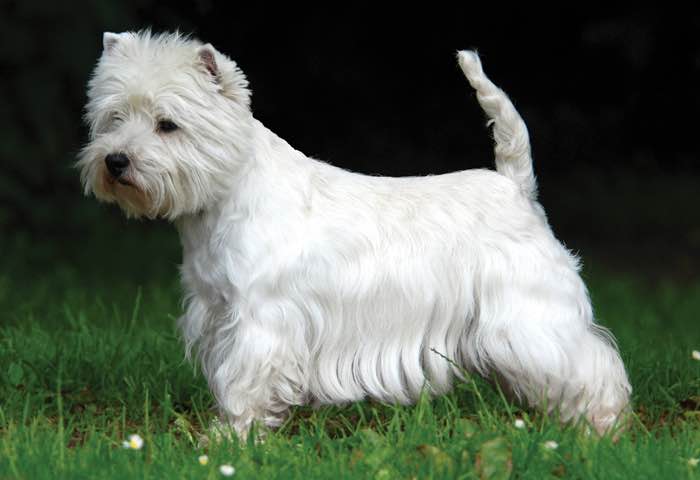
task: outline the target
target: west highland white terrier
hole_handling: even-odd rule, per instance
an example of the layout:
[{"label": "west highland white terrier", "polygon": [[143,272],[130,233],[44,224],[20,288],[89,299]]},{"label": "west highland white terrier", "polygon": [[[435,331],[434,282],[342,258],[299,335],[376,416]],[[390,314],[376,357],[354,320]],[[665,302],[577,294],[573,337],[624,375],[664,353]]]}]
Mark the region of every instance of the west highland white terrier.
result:
[{"label": "west highland white terrier", "polygon": [[609,430],[627,409],[631,388],[621,359],[608,331],[595,324],[588,292],[578,273],[580,263],[553,235],[537,197],[527,128],[507,96],[486,77],[476,52],[459,51],[458,62],[494,129],[496,171],[480,169],[426,177],[388,178],[353,173],[305,156],[265,127],[251,114],[248,82],[236,63],[210,45],[178,34],[104,33],[102,54],[89,83],[86,117],[91,137],[78,162],[86,193],[119,205],[130,217],[167,218],[176,224],[184,250],[181,275],[186,294],[186,312],[179,321],[188,354],[195,351],[225,421],[244,436],[254,420],[272,428],[280,424],[291,405],[336,404],[368,398],[404,404],[414,402],[424,390],[436,395],[448,391],[461,369],[492,379],[529,405],[558,412],[562,421],[588,420],[600,433]]}]

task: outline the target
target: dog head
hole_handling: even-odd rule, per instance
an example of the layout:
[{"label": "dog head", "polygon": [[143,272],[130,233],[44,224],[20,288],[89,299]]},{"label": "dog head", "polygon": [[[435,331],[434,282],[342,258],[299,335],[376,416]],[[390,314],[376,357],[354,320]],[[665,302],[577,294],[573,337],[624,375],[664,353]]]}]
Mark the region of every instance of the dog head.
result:
[{"label": "dog head", "polygon": [[247,156],[252,118],[247,79],[234,62],[211,46],[178,34],[153,34],[149,31],[119,33],[104,33],[103,51],[88,86],[88,100],[85,117],[90,129],[89,142],[80,154],[78,165],[86,194],[94,193],[99,200],[118,203],[128,216],[172,219],[204,209],[221,199],[231,187],[232,182]]}]

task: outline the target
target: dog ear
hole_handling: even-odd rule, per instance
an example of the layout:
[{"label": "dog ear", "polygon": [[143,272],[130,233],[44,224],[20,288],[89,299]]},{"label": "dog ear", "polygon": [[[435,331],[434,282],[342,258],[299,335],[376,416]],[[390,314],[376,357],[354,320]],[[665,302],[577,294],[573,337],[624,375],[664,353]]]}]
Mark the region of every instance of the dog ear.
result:
[{"label": "dog ear", "polygon": [[103,32],[103,53],[107,53],[111,51],[118,43],[121,37],[121,34],[114,33],[110,32]]},{"label": "dog ear", "polygon": [[198,56],[199,60],[213,78],[218,80],[219,74],[219,70],[218,66],[216,62],[215,50],[211,44],[207,44],[198,48]]},{"label": "dog ear", "polygon": [[197,48],[197,62],[203,72],[210,76],[211,80],[219,86],[222,94],[246,107],[250,105],[250,97],[251,93],[248,87],[248,82],[244,74],[234,61],[225,55],[220,53],[210,44],[206,44]]}]

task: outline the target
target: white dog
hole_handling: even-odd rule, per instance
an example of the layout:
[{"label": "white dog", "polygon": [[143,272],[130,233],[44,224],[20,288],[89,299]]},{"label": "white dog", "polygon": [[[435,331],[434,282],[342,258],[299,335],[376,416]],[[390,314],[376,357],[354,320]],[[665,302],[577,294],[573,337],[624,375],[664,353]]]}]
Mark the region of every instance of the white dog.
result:
[{"label": "white dog", "polygon": [[79,160],[85,191],[104,201],[118,203],[128,216],[171,219],[177,226],[184,249],[181,277],[187,294],[186,311],[180,322],[188,353],[194,348],[225,420],[243,435],[254,421],[277,427],[291,405],[336,404],[370,397],[385,402],[411,403],[427,388],[433,395],[448,391],[458,369],[441,355],[466,369],[495,380],[530,405],[557,410],[564,421],[586,418],[600,433],[610,428],[627,408],[631,388],[617,349],[605,330],[596,325],[577,259],[556,240],[537,201],[527,128],[506,95],[485,76],[476,53],[460,51],[457,60],[494,127],[496,171],[473,170],[428,177],[388,178],[352,173],[303,155],[261,124],[251,115],[248,82],[236,63],[210,46],[177,34],[104,33],[104,49],[88,88],[87,120],[91,137]]}]

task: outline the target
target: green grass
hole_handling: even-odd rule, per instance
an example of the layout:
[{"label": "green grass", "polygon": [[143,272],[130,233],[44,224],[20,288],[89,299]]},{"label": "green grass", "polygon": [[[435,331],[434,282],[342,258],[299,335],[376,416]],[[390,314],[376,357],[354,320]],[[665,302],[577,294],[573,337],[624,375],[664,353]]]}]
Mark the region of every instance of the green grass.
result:
[{"label": "green grass", "polygon": [[[591,268],[585,272],[599,318],[616,333],[634,388],[635,423],[615,444],[608,438],[585,437],[578,428],[564,427],[540,414],[506,402],[492,386],[477,378],[458,384],[453,393],[409,407],[364,402],[341,407],[297,408],[281,430],[268,434],[264,443],[225,441],[201,448],[198,440],[214,416],[212,399],[201,376],[185,360],[173,321],[180,313],[176,240],[171,232],[165,237],[148,232],[143,237],[95,240],[90,247],[85,240],[60,250],[22,246],[26,239],[5,246],[0,280],[0,478],[221,478],[217,466],[228,462],[236,468],[235,478],[534,478],[700,478],[700,467],[690,467],[687,459],[700,456],[700,362],[690,359],[691,351],[700,347],[700,283],[680,284],[661,279],[650,282]],[[146,440],[143,450],[125,450],[120,443],[131,433],[138,433]],[[202,467],[196,460],[201,453],[208,453],[211,463]],[[542,444],[550,439],[560,444],[556,450],[546,450]],[[527,429],[515,429],[513,419],[525,418]],[[149,253],[134,259],[128,255],[138,250]]]}]

